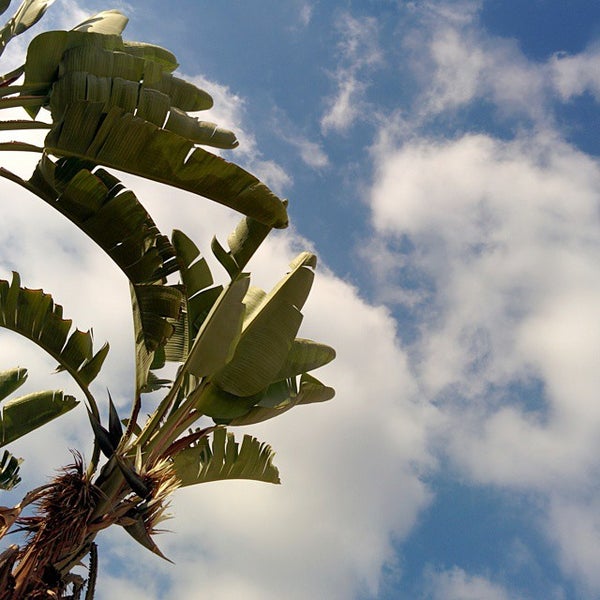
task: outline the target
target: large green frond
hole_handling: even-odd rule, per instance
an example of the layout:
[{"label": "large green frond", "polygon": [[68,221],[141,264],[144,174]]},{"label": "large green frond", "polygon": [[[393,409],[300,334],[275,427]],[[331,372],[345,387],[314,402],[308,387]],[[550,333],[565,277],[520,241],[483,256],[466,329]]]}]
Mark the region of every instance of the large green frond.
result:
[{"label": "large green frond", "polygon": [[120,11],[112,9],[103,11],[85,20],[72,29],[75,31],[82,31],[90,33],[95,33],[107,35],[120,35],[125,28],[128,22],[128,18],[123,15]]},{"label": "large green frond", "polygon": [[95,354],[92,349],[93,343],[91,331],[83,332],[77,329],[72,331],[72,321],[63,318],[62,306],[54,303],[52,297],[41,290],[34,290],[21,287],[19,275],[14,272],[12,282],[0,280],[0,325],[26,337],[48,352],[59,364],[58,369],[68,371],[86,392],[89,385],[98,373],[108,352],[108,344],[106,344]]},{"label": "large green frond", "polygon": [[8,401],[2,407],[0,417],[0,447],[8,444],[73,409],[78,403],[73,396],[67,395],[60,391],[44,391],[34,393]]},{"label": "large green frond", "polygon": [[294,379],[278,382],[269,387],[262,397],[260,402],[255,405],[244,415],[230,419],[220,419],[219,421],[234,426],[250,425],[265,421],[279,416],[298,405],[328,401],[335,396],[336,391],[305,372],[300,379],[299,391]]},{"label": "large green frond", "polygon": [[17,367],[6,371],[0,372],[0,401],[3,400],[11,394],[25,382],[27,378],[27,369]]},{"label": "large green frond", "polygon": [[287,212],[284,204],[268,187],[242,168],[198,147],[187,139],[117,107],[113,107],[105,114],[103,102],[78,101],[67,106],[64,118],[48,134],[45,144],[49,152],[58,156],[74,156],[183,189],[215,201],[273,227],[287,227]]},{"label": "large green frond", "polygon": [[[261,297],[257,305],[247,303],[248,309],[242,332],[233,357],[214,377],[214,382],[224,391],[237,396],[253,396],[268,387],[276,378],[283,366],[290,352],[302,320],[301,310],[310,290],[314,277],[313,267],[315,263],[315,256],[309,253],[303,253],[292,264],[292,270],[270,293]],[[256,301],[258,297],[254,295],[252,299]]]},{"label": "large green frond", "polygon": [[260,442],[255,438],[248,435],[244,436],[241,446],[235,441],[233,434],[223,429],[217,429],[213,434],[212,446],[207,437],[202,437],[197,445],[184,449],[174,457],[174,467],[182,486],[228,479],[248,479],[271,483],[280,483],[278,470],[272,463],[274,453],[269,445]]}]

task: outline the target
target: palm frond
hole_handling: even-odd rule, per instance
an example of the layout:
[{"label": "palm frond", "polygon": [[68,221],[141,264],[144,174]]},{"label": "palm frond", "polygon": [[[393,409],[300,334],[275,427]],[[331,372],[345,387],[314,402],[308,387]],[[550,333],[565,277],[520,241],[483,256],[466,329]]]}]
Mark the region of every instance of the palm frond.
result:
[{"label": "palm frond", "polygon": [[279,473],[277,468],[272,464],[274,453],[270,446],[260,442],[255,438],[249,435],[245,435],[240,446],[235,440],[234,435],[219,427],[213,434],[212,445],[206,437],[201,438],[198,444],[187,448],[175,455],[174,460],[175,471],[180,481],[182,486],[228,479],[247,479],[271,483],[280,483]]}]

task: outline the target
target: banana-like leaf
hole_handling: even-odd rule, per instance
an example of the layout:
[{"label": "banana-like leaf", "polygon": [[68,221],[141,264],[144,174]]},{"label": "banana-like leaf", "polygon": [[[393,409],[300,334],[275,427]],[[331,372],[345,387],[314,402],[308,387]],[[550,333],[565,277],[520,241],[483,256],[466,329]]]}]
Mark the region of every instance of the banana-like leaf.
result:
[{"label": "banana-like leaf", "polygon": [[335,358],[336,354],[334,349],[327,345],[306,339],[296,338],[286,359],[275,379],[282,380],[299,375],[318,368],[327,364]]},{"label": "banana-like leaf", "polygon": [[59,391],[44,391],[31,394],[8,401],[2,408],[0,420],[0,446],[3,446],[27,434],[41,426],[73,409],[78,403],[73,396],[66,395]]},{"label": "banana-like leaf", "polygon": [[[228,240],[229,251],[226,251],[218,242],[214,237],[211,247],[215,256],[228,273],[232,279],[239,275],[257,249],[271,231],[271,227],[248,217],[244,217],[240,222],[234,231],[229,235]],[[282,202],[287,206],[287,200]]]},{"label": "banana-like leaf", "polygon": [[[65,104],[76,99],[86,99],[87,93],[81,94],[81,83],[91,86],[89,94],[95,97],[102,96],[111,102],[133,112],[140,102],[145,103],[154,91],[163,94],[157,98],[165,100],[167,105],[185,111],[204,110],[212,106],[212,98],[208,93],[185,81],[169,74],[177,64],[174,56],[166,50],[146,44],[124,43],[120,35],[81,31],[50,31],[37,36],[29,45],[25,66],[25,84],[34,84],[38,90],[38,95],[45,97],[49,95],[54,84],[59,86],[53,92],[52,109],[60,114]],[[141,110],[151,113],[144,105]],[[31,117],[38,111],[30,110]]]},{"label": "banana-like leaf", "polygon": [[214,376],[213,381],[224,391],[237,396],[245,397],[257,394],[268,387],[275,380],[282,368],[290,352],[302,320],[301,309],[309,293],[314,277],[315,256],[309,253],[302,253],[292,264],[292,270],[270,293],[263,296],[254,295],[246,301],[248,312],[233,358]]},{"label": "banana-like leaf", "polygon": [[242,329],[242,325],[245,312],[244,298],[249,286],[250,278],[248,274],[242,274],[227,287],[216,302],[200,328],[185,364],[186,370],[197,377],[204,377],[212,375],[220,369],[233,357]]},{"label": "banana-like leaf", "polygon": [[92,353],[92,332],[83,332],[76,329],[71,333],[72,322],[63,318],[62,306],[54,303],[52,297],[41,290],[34,290],[20,287],[20,279],[18,273],[13,273],[12,283],[0,279],[0,325],[26,337],[48,352],[59,364],[58,369],[68,371],[83,389],[87,390],[88,386],[98,373],[108,352],[109,347],[106,343],[96,354]]},{"label": "banana-like leaf", "polygon": [[105,114],[103,102],[78,101],[67,105],[64,118],[51,130],[46,139],[45,145],[49,152],[58,156],[76,156],[85,160],[111,167],[189,191],[215,201],[238,211],[271,227],[286,227],[288,220],[285,205],[268,187],[242,168],[200,148],[194,148],[192,142],[117,107],[113,107]]},{"label": "banana-like leaf", "polygon": [[[23,0],[15,14],[4,26],[0,31],[0,55],[8,43],[8,42],[16,36],[21,34],[38,22],[42,17],[47,9],[55,0]],[[7,9],[10,2],[3,2],[0,6],[0,12],[4,12]]]},{"label": "banana-like leaf", "polygon": [[276,383],[267,390],[259,403],[251,408],[245,415],[231,419],[217,419],[217,421],[233,426],[241,426],[254,424],[277,417],[298,405],[327,401],[333,398],[336,390],[323,384],[318,380],[305,372],[301,377],[299,391],[294,379]]},{"label": "banana-like leaf", "polygon": [[182,310],[182,317],[175,325],[174,332],[165,347],[165,359],[170,361],[184,362],[188,355],[190,347],[190,340],[195,338],[202,322],[208,312],[218,297],[222,288],[215,292],[209,298],[202,292],[213,285],[213,278],[207,263],[196,246],[189,237],[179,230],[174,230],[172,234],[172,243],[175,250],[183,287],[184,299]]},{"label": "banana-like leaf", "polygon": [[82,31],[90,33],[95,33],[107,35],[120,35],[125,28],[129,19],[119,11],[114,9],[103,11],[87,19],[72,29],[75,31]]},{"label": "banana-like leaf", "polygon": [[[21,480],[19,475],[20,465],[22,463],[22,459],[18,459],[5,450],[0,461],[0,489],[8,491],[15,487]],[[4,532],[0,530],[0,539]]]},{"label": "banana-like leaf", "polygon": [[123,41],[125,52],[130,55],[157,63],[161,66],[162,70],[166,72],[173,72],[179,65],[176,58],[171,52],[166,49],[156,45],[142,42]]},{"label": "banana-like leaf", "polygon": [[0,401],[3,400],[11,394],[25,382],[27,378],[27,370],[23,368],[15,368],[7,371],[0,372]]},{"label": "banana-like leaf", "polygon": [[193,404],[195,409],[202,414],[210,417],[217,423],[227,423],[234,419],[245,416],[262,398],[262,394],[258,394],[251,396],[241,397],[224,391],[213,383],[209,383],[205,385],[200,386],[188,395]]},{"label": "banana-like leaf", "polygon": [[165,343],[174,326],[167,320],[178,318],[182,294],[175,287],[162,285],[166,277],[178,269],[175,250],[166,236],[162,235],[150,216],[131,191],[125,189],[118,179],[101,168],[90,172],[90,164],[72,158],[59,160],[56,164],[45,155],[37,166],[31,179],[25,182],[14,179],[35,193],[73,222],[103,249],[123,271],[132,284],[137,363],[136,389],[140,390],[145,386],[154,351]]},{"label": "banana-like leaf", "polygon": [[11,120],[7,121],[0,121],[0,130],[10,130],[33,129],[48,129],[52,126],[50,124],[38,121],[26,120]]},{"label": "banana-like leaf", "polygon": [[180,314],[182,294],[176,287],[170,286],[143,284],[130,284],[133,312],[136,355],[136,392],[149,391],[147,387],[149,374],[154,358],[154,353],[166,344],[175,329],[173,323],[180,319]]},{"label": "banana-like leaf", "polygon": [[174,458],[174,467],[178,478],[183,486],[228,479],[248,479],[271,483],[280,483],[279,473],[277,469],[272,463],[274,453],[269,445],[260,442],[255,438],[248,435],[244,436],[241,446],[235,441],[233,434],[223,429],[218,429],[213,432],[212,446],[206,437],[201,438],[198,444],[180,451]]}]

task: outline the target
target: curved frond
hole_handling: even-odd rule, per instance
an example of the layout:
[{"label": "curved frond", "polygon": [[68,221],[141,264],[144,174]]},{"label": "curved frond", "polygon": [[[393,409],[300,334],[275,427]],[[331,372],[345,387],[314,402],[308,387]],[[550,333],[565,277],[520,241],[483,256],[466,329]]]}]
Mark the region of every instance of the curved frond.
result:
[{"label": "curved frond", "polygon": [[58,156],[74,156],[99,164],[118,169],[194,193],[229,207],[271,227],[286,228],[288,221],[285,204],[262,182],[242,168],[198,147],[189,140],[115,106],[105,113],[103,102],[79,101],[68,104],[64,117],[48,134],[45,144],[48,151]]},{"label": "curved frond", "polygon": [[31,394],[10,400],[3,405],[0,415],[0,447],[12,442],[71,410],[78,404],[75,398],[60,391],[54,391],[50,390]]},{"label": "curved frond", "polygon": [[72,331],[72,321],[63,318],[63,310],[61,305],[55,304],[51,296],[40,290],[27,289],[20,286],[20,276],[14,272],[12,282],[0,280],[0,325],[26,337],[48,352],[59,364],[58,369],[68,371],[87,394],[89,385],[97,375],[107,355],[109,347],[107,343],[97,352],[93,353],[93,341],[91,331],[83,332],[77,329]]},{"label": "curved frond", "polygon": [[299,389],[294,379],[276,383],[267,390],[259,403],[254,406],[244,415],[228,420],[224,418],[223,422],[229,425],[236,426],[250,425],[265,421],[279,416],[298,405],[328,401],[335,396],[335,390],[306,373],[301,376]]},{"label": "curved frond", "polygon": [[90,33],[95,33],[107,35],[120,35],[125,28],[128,22],[128,18],[123,15],[120,11],[113,9],[103,11],[87,19],[72,29],[75,31],[82,31]]},{"label": "curved frond", "polygon": [[231,479],[247,479],[271,483],[280,483],[279,473],[277,468],[272,464],[274,453],[270,446],[260,442],[255,438],[249,435],[245,435],[240,446],[235,440],[234,435],[224,429],[219,428],[213,432],[212,445],[206,437],[201,438],[198,444],[180,451],[174,458],[174,466],[176,474],[182,486],[194,485],[200,483]]},{"label": "curved frond", "polygon": [[288,274],[270,293],[263,296],[252,296],[258,303],[254,306],[247,300],[247,312],[242,332],[233,357],[214,377],[214,382],[224,391],[237,396],[252,396],[259,393],[275,381],[289,354],[302,320],[301,310],[311,288],[314,277],[315,256],[309,253],[302,253],[292,264],[292,269]]},{"label": "curved frond", "polygon": [[16,368],[5,371],[0,372],[0,401],[3,400],[11,394],[25,382],[27,378],[27,370],[23,368]]}]

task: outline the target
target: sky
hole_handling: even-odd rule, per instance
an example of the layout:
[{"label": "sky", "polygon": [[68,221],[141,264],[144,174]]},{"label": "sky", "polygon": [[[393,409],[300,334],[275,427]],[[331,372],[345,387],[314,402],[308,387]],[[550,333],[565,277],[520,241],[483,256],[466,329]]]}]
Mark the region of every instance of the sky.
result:
[{"label": "sky", "polygon": [[[131,18],[123,37],[163,45],[178,55],[179,74],[212,93],[216,104],[206,117],[236,131],[241,147],[224,155],[252,171],[290,202],[291,228],[274,234],[249,265],[258,284],[272,286],[297,251],[308,248],[319,255],[319,268],[300,333],[335,346],[337,360],[314,374],[338,391],[331,403],[298,408],[277,419],[243,430],[273,445],[283,482],[281,487],[242,481],[214,483],[176,492],[171,519],[157,542],[174,566],[137,547],[121,530],[101,535],[98,598],[250,600],[586,600],[600,597],[600,315],[600,4],[595,0],[372,0],[360,1],[257,0],[212,2],[191,0],[113,2],[57,0],[33,32],[13,42],[3,57],[5,72],[22,61],[28,38],[44,29],[70,28],[97,11],[117,7]],[[95,389],[100,396],[108,386],[119,408],[127,409],[132,389],[132,341],[126,280],[111,262],[57,213],[8,183],[1,181],[0,278],[18,269],[25,285],[50,291],[80,328],[94,327],[95,340],[111,342],[111,352]],[[239,216],[206,200],[156,184],[123,176],[164,232],[179,227],[195,239],[208,260],[212,235],[224,240]],[[10,448],[25,460],[19,493],[41,483],[78,448],[89,454],[90,435],[83,410],[76,410]],[[29,368],[28,388],[71,386],[65,375],[49,375],[55,364],[30,344],[2,331],[0,365]],[[32,157],[2,154],[4,167],[30,173]]]}]

